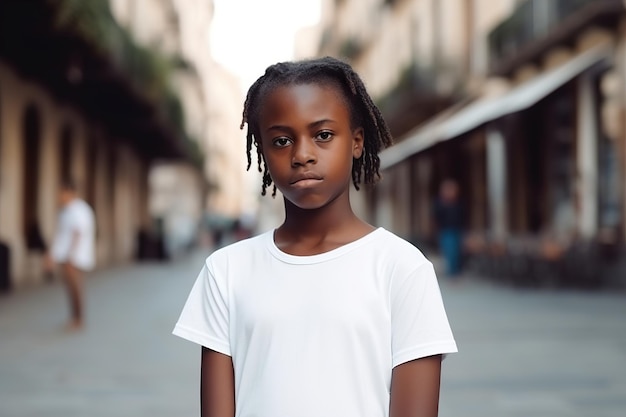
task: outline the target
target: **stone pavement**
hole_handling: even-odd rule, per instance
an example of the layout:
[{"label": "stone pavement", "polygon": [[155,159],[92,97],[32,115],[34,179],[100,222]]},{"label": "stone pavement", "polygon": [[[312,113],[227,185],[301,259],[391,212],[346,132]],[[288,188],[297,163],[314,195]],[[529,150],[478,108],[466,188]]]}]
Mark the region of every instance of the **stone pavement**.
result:
[{"label": "stone pavement", "polygon": [[[172,263],[131,265],[95,273],[87,281],[88,327],[83,333],[68,334],[61,331],[66,312],[66,302],[59,282],[0,297],[0,417],[122,417],[162,416],[175,417],[198,416],[199,349],[192,344],[171,336],[170,332],[203,260],[203,254],[197,253]],[[626,413],[626,294],[515,290],[472,280],[453,285],[442,279],[442,287],[449,316],[461,353],[447,356],[443,368],[440,417],[624,417]]]},{"label": "stone pavement", "polygon": [[451,355],[444,361],[439,416],[492,417],[626,417],[626,294],[530,290],[518,290],[472,281],[453,286],[443,285],[444,299],[460,353]]},{"label": "stone pavement", "polygon": [[63,331],[67,307],[62,286],[57,283],[0,297],[0,417],[134,417],[149,416],[178,417],[199,415],[198,389],[200,349],[170,334],[203,259],[203,254],[196,254],[178,262],[131,265],[95,273],[87,279],[87,326],[84,332],[69,334]]}]

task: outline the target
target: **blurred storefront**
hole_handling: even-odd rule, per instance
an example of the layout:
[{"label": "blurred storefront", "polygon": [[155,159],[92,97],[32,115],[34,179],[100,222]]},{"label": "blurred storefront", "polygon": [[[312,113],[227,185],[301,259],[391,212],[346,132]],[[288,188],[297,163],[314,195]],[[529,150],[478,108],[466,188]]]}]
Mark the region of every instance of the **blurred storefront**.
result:
[{"label": "blurred storefront", "polygon": [[183,121],[180,99],[169,83],[169,77],[175,72],[177,63],[173,56],[161,54],[136,43],[131,35],[116,22],[107,1],[74,2],[70,1],[32,1],[9,0],[0,2],[0,240],[9,255],[3,258],[3,289],[42,281],[41,256],[54,233],[57,211],[57,191],[63,179],[72,179],[77,185],[80,193],[94,208],[97,221],[97,257],[99,267],[129,261],[136,256],[138,232],[151,229],[154,213],[150,213],[148,174],[156,161],[178,161],[200,173],[200,149],[189,137]]},{"label": "blurred storefront", "polygon": [[348,0],[326,2],[319,54],[339,55],[350,60],[368,85],[391,125],[397,144],[381,154],[384,180],[375,190],[364,196],[367,215],[374,221],[409,238],[426,244],[433,241],[432,207],[440,182],[449,177],[460,183],[468,234],[466,249],[474,267],[483,273],[519,280],[552,280],[558,283],[594,286],[626,276],[619,259],[626,236],[625,208],[626,126],[624,122],[626,71],[626,10],[623,0],[517,1],[455,0],[369,0],[360,12],[376,22],[359,26],[354,10],[366,3]]}]

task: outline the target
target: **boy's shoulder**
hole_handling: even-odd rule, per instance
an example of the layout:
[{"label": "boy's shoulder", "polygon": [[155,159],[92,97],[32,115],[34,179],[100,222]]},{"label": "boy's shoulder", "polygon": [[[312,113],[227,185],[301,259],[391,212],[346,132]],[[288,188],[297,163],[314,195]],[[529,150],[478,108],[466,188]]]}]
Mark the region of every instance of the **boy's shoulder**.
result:
[{"label": "boy's shoulder", "polygon": [[380,228],[376,245],[376,252],[385,259],[386,263],[393,265],[402,269],[413,269],[417,267],[430,262],[420,249],[412,243],[390,231]]},{"label": "boy's shoulder", "polygon": [[380,235],[385,244],[390,250],[397,251],[414,253],[418,253],[423,256],[422,252],[417,246],[406,239],[390,231],[383,228],[379,228],[382,232]]}]

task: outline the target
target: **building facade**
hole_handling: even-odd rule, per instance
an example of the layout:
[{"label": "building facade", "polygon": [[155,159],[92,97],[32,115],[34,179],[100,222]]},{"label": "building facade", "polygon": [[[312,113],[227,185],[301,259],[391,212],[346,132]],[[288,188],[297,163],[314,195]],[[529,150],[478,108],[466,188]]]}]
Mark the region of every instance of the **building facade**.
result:
[{"label": "building facade", "polygon": [[600,280],[600,276],[615,278],[626,233],[625,210],[625,136],[624,113],[626,73],[624,66],[626,14],[622,0],[554,2],[539,1],[425,0],[369,1],[361,8],[362,2],[348,1],[326,2],[331,11],[327,13],[318,53],[341,56],[350,60],[364,79],[389,122],[397,144],[381,154],[384,181],[365,199],[369,218],[416,242],[435,242],[432,207],[440,182],[449,177],[460,183],[468,238],[466,248],[484,269],[498,269],[497,274],[515,276],[549,275],[548,268],[562,281]]},{"label": "building facade", "polygon": [[[172,195],[168,190],[167,181],[161,186],[158,179],[175,177],[176,169],[170,163],[159,168],[167,171],[163,175],[155,174],[152,182],[156,196],[150,210],[157,216],[163,218],[171,234],[182,229],[175,226],[185,214],[199,225],[204,214],[211,219],[218,218],[222,221],[232,221],[256,210],[256,199],[249,199],[250,177],[245,175],[245,140],[239,128],[244,96],[235,77],[213,60],[210,49],[210,32],[214,11],[213,0],[110,0],[114,11],[120,22],[128,27],[140,41],[159,49],[173,56],[178,56],[184,64],[174,76],[174,83],[180,95],[184,109],[186,129],[204,151],[203,176],[191,183],[202,184],[200,201],[193,196],[198,193],[189,187],[188,206],[181,205],[180,190],[176,193],[177,197],[166,204],[168,194]],[[178,184],[189,180],[189,170],[181,165]],[[184,235],[171,238],[180,243],[185,241]]]},{"label": "building facade", "polygon": [[[148,205],[149,190],[148,175],[155,160],[189,160],[187,146],[172,122],[158,106],[162,91],[156,89],[147,95],[128,70],[128,61],[110,54],[109,45],[88,29],[83,32],[69,21],[63,21],[61,16],[84,17],[87,13],[94,18],[86,24],[100,24],[120,41],[120,46],[138,53],[151,54],[128,40],[111,19],[106,2],[92,2],[84,8],[86,4],[6,1],[0,5],[0,242],[2,249],[0,260],[0,287],[5,290],[43,281],[41,259],[54,234],[58,212],[57,193],[62,182],[70,178],[77,186],[79,194],[94,208],[97,224],[97,265],[104,266],[129,261],[136,256],[138,232],[151,227],[151,217]],[[147,64],[144,75],[153,69]]]}]

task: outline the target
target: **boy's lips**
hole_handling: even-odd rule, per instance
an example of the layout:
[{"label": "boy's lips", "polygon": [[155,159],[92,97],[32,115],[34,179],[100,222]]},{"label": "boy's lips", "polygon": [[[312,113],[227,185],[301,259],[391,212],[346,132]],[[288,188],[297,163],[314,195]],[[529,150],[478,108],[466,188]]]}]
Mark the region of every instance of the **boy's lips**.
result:
[{"label": "boy's lips", "polygon": [[290,181],[290,185],[294,185],[300,183],[304,184],[313,183],[313,182],[322,180],[324,178],[320,175],[312,172],[307,172],[294,176]]}]

